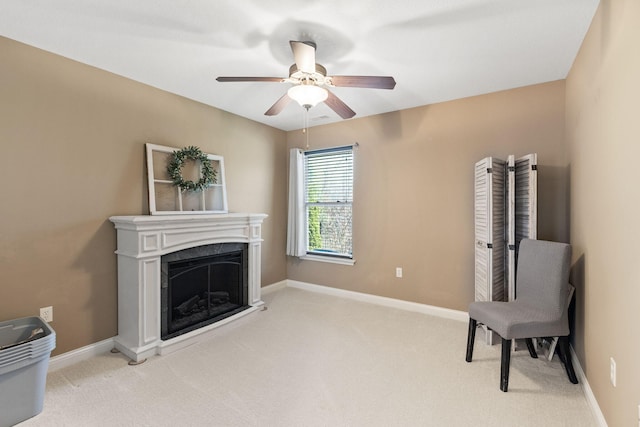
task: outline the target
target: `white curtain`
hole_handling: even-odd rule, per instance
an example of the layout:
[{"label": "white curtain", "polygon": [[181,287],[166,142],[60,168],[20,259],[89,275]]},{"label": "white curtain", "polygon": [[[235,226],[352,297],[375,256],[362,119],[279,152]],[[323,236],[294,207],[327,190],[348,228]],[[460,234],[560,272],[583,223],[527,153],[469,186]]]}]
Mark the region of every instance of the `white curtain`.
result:
[{"label": "white curtain", "polygon": [[306,223],[304,197],[304,154],[302,150],[295,148],[290,150],[289,181],[288,208],[287,245],[286,253],[287,255],[300,257],[306,255],[306,241],[307,237],[306,232]]}]

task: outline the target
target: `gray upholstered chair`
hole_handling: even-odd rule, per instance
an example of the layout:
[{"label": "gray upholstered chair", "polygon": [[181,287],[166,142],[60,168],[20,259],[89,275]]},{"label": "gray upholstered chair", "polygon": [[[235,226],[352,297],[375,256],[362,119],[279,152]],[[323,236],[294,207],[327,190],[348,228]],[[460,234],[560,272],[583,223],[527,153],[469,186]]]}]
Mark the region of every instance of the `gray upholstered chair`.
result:
[{"label": "gray upholstered chair", "polygon": [[506,393],[508,389],[511,344],[513,339],[525,339],[531,357],[538,358],[531,339],[542,337],[559,337],[557,350],[561,360],[564,364],[569,379],[574,385],[578,383],[571,361],[569,350],[569,327],[567,311],[567,298],[569,271],[571,259],[571,247],[567,244],[536,240],[523,239],[520,243],[516,285],[516,299],[511,302],[474,302],[469,305],[469,325],[467,343],[466,361],[471,363],[476,329],[478,324],[484,324],[502,338],[501,376],[500,389]]}]

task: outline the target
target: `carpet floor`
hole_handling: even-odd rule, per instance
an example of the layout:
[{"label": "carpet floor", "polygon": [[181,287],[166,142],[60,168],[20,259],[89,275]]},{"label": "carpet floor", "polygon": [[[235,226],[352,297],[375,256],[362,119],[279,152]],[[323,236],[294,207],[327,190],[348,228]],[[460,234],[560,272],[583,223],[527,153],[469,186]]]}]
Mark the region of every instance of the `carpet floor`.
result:
[{"label": "carpet floor", "polygon": [[22,423],[21,427],[48,426],[411,426],[597,426],[580,385],[571,385],[557,356],[551,361],[531,358],[526,350],[512,353],[509,393],[499,391],[500,345],[486,346],[478,332],[473,363],[465,363],[467,323],[291,288],[285,288],[263,296],[269,310],[257,312],[215,330],[211,338],[167,355],[153,357],[139,366],[128,366],[124,355],[107,353],[48,374],[43,413]]}]

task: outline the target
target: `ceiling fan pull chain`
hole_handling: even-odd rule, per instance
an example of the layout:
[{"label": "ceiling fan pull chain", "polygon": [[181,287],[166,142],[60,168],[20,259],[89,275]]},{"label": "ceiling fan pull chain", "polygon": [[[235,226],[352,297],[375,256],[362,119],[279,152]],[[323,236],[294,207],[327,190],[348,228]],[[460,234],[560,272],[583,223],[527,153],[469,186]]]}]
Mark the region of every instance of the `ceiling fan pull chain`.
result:
[{"label": "ceiling fan pull chain", "polygon": [[305,106],[304,119],[304,126],[303,133],[305,133],[306,137],[306,148],[308,151],[309,147],[309,135],[308,124],[309,120],[308,116],[309,112],[309,106]]}]

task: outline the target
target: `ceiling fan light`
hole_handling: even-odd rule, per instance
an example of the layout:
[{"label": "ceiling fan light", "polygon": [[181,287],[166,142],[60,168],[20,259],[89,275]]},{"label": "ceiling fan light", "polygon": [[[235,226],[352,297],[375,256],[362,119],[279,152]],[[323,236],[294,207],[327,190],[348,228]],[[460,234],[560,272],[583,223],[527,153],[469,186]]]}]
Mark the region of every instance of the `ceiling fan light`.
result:
[{"label": "ceiling fan light", "polygon": [[296,101],[303,107],[310,108],[327,99],[328,93],[326,89],[312,84],[303,84],[301,85],[293,86],[288,91],[288,96]]}]

